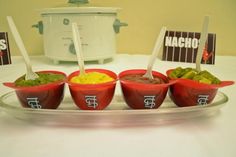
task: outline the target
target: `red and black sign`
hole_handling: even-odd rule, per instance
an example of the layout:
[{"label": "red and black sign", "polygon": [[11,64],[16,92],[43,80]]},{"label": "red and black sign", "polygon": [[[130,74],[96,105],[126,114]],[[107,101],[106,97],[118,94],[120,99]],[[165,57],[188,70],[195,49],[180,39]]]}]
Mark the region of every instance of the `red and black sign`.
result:
[{"label": "red and black sign", "polygon": [[9,46],[8,37],[7,32],[0,32],[0,65],[11,64],[11,58]]},{"label": "red and black sign", "polygon": [[[199,43],[200,35],[200,33],[194,32],[189,32],[171,31],[167,31],[165,35],[164,44],[164,46],[162,60],[170,61],[183,62],[195,63],[196,61],[197,52]],[[202,60],[202,64],[214,64],[215,62],[215,56],[216,34],[209,33],[208,36],[203,52]]]}]

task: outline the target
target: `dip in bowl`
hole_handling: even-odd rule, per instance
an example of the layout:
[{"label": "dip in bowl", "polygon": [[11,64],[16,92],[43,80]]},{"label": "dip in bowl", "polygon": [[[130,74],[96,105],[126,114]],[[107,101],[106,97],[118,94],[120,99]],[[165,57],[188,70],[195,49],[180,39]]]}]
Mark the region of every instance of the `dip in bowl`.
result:
[{"label": "dip in bowl", "polygon": [[234,82],[232,81],[222,81],[217,78],[210,73],[206,71],[197,72],[195,69],[191,68],[183,68],[179,67],[177,68],[168,70],[166,73],[170,81],[176,81],[176,83],[175,83],[170,86],[169,95],[172,100],[177,106],[182,107],[192,106],[199,105],[205,105],[211,103],[215,97],[219,88],[220,88],[234,84]]},{"label": "dip in bowl", "polygon": [[56,71],[38,71],[40,72],[36,72],[39,76],[40,77],[34,80],[25,80],[23,75],[17,79],[13,82],[10,82],[2,83],[6,86],[14,89],[19,100],[21,105],[24,107],[28,108],[41,109],[56,109],[60,104],[63,99],[64,95],[64,86],[66,78],[66,74],[62,72]]},{"label": "dip in bowl", "polygon": [[79,75],[80,71],[76,71],[72,73],[68,76],[67,81],[72,98],[77,107],[78,107],[83,110],[101,110],[106,108],[110,103],[114,95],[117,79],[117,75],[113,72],[109,70],[103,69],[87,69],[85,70],[86,74],[84,75]]},{"label": "dip in bowl", "polygon": [[142,69],[133,69],[129,70],[123,71],[119,74],[119,78],[124,99],[128,106],[133,109],[155,109],[159,107],[163,102],[165,98],[170,84],[166,76],[158,72],[154,71],[152,71],[152,72],[154,79],[150,80],[148,78],[142,77],[146,72],[146,70]]}]

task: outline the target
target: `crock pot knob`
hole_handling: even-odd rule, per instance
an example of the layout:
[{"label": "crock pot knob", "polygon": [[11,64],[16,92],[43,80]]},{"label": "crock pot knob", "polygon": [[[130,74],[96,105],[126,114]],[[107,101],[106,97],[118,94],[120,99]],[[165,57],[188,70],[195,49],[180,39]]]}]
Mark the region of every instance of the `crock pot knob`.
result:
[{"label": "crock pot knob", "polygon": [[42,34],[43,34],[43,22],[41,21],[39,21],[38,24],[31,25],[33,26],[31,27],[38,28],[39,33]]},{"label": "crock pot knob", "polygon": [[89,3],[88,0],[69,0],[68,3],[77,4],[84,4]]},{"label": "crock pot knob", "polygon": [[128,26],[128,24],[126,23],[120,22],[120,20],[118,19],[116,19],[113,24],[113,26],[115,33],[119,33],[120,31],[120,27],[124,26]]},{"label": "crock pot knob", "polygon": [[72,54],[76,54],[75,50],[74,43],[71,43],[69,46],[69,52]]}]

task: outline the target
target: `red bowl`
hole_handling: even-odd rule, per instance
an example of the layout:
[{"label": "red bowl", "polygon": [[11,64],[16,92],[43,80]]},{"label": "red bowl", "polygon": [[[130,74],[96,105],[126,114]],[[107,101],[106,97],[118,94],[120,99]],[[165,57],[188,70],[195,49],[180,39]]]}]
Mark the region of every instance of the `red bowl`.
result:
[{"label": "red bowl", "polygon": [[[211,103],[214,99],[216,95],[219,88],[220,88],[234,84],[234,82],[232,81],[221,81],[221,83],[219,84],[208,84],[200,83],[196,81],[188,79],[185,79],[180,78],[176,79],[170,79],[170,82],[175,81],[175,83],[170,86],[169,95],[172,100],[177,106],[182,107],[199,105],[203,105]],[[166,72],[167,76],[169,76],[169,74],[175,69],[171,69]]]},{"label": "red bowl", "polygon": [[162,79],[165,83],[161,84],[149,84],[139,83],[132,81],[126,80],[122,80],[122,77],[133,74],[145,74],[146,70],[142,69],[133,69],[131,70],[127,70],[120,73],[119,76],[122,91],[125,101],[130,108],[135,109],[154,109],[159,107],[163,102],[165,98],[170,84],[166,76],[158,72],[154,71],[152,73],[154,77],[157,77]]},{"label": "red bowl", "polygon": [[14,82],[10,82],[2,83],[6,86],[15,89],[16,94],[18,99],[23,107],[29,108],[40,109],[56,109],[60,104],[64,97],[64,86],[66,78],[66,74],[62,72],[56,71],[40,71],[37,73],[46,73],[61,74],[65,76],[65,79],[51,83],[43,85],[26,87],[17,87]]},{"label": "red bowl", "polygon": [[96,84],[83,84],[73,83],[69,81],[72,77],[79,75],[80,71],[76,71],[72,73],[68,76],[67,81],[72,98],[74,102],[80,109],[85,110],[101,110],[107,107],[110,103],[114,95],[117,79],[117,75],[113,72],[109,70],[101,69],[87,69],[85,70],[88,74],[88,72],[97,72],[106,74],[113,78],[114,78],[114,80],[106,83]]}]

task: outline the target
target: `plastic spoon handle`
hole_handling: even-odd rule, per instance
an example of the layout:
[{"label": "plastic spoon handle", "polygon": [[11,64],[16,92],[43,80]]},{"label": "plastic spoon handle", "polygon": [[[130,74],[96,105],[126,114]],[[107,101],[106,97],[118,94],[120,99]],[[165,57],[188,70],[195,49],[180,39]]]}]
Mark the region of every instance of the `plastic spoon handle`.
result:
[{"label": "plastic spoon handle", "polygon": [[162,45],[166,31],[166,27],[162,27],[162,28],[156,41],[154,48],[152,52],[152,54],[149,60],[147,68],[147,71],[145,75],[142,76],[144,77],[148,77],[149,79],[153,79],[152,72],[152,68],[155,60]]},{"label": "plastic spoon handle", "polygon": [[205,16],[203,24],[200,38],[200,42],[198,48],[196,60],[196,67],[197,71],[201,71],[201,62],[203,53],[203,49],[205,45],[208,34],[208,28],[209,20],[209,16]]},{"label": "plastic spoon handle", "polygon": [[31,80],[29,79],[33,80],[39,77],[37,74],[32,71],[32,68],[29,57],[22,40],[19,33],[18,32],[18,31],[11,16],[7,16],[7,20],[11,31],[13,36],[20,51],[22,56],[23,56],[24,60],[26,65],[27,71],[25,78],[27,80]]},{"label": "plastic spoon handle", "polygon": [[80,75],[84,75],[85,74],[84,63],[83,55],[82,46],[80,38],[80,35],[78,29],[77,23],[72,23],[72,29],[73,39],[74,45],[76,52],[76,54],[80,70]]}]

